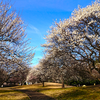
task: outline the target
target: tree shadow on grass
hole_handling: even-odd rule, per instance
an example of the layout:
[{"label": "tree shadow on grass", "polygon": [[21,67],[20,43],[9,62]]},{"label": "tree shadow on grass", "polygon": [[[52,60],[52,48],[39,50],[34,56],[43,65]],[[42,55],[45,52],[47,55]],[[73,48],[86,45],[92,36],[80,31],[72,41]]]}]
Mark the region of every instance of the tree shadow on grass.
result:
[{"label": "tree shadow on grass", "polygon": [[85,100],[80,98],[84,96],[88,94],[87,93],[86,91],[77,90],[73,90],[75,91],[67,92],[63,93],[58,96],[57,99],[58,100],[68,100],[66,99],[71,100],[77,100],[75,99],[80,100]]},{"label": "tree shadow on grass", "polygon": [[18,90],[16,91],[20,91],[28,95],[30,99],[31,100],[56,100],[54,98],[47,96],[41,93],[28,90]]},{"label": "tree shadow on grass", "polygon": [[0,93],[12,92],[14,92],[14,90],[0,90]]},{"label": "tree shadow on grass", "polygon": [[81,89],[83,90],[75,90],[68,92],[63,93],[58,96],[57,99],[58,100],[100,100],[98,99],[99,91],[97,95],[97,92],[93,92],[93,93],[90,91],[85,90]]}]

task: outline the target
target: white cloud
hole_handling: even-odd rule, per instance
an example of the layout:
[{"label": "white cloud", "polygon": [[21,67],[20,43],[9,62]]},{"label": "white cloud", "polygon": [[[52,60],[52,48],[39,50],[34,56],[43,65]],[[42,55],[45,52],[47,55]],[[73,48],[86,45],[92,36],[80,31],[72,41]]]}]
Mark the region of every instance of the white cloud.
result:
[{"label": "white cloud", "polygon": [[32,31],[33,29],[33,33],[35,30],[35,33],[40,33],[38,29],[39,28],[34,27],[36,26],[30,25],[29,26]]},{"label": "white cloud", "polygon": [[41,52],[45,49],[41,47],[37,47],[33,50],[36,51],[41,51]]},{"label": "white cloud", "polygon": [[29,33],[32,33],[30,34],[34,33],[41,37],[42,40],[43,38],[43,37],[40,31],[39,30],[39,29],[32,25],[28,25],[28,27],[26,31]]}]

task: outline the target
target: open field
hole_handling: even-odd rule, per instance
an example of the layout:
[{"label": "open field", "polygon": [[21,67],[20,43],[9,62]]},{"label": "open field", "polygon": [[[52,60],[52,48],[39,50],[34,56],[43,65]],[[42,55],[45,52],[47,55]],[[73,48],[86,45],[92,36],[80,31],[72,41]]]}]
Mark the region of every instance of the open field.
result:
[{"label": "open field", "polygon": [[52,97],[58,100],[100,100],[100,85],[96,85],[98,86],[94,86],[80,87],[76,87],[61,89],[57,89],[43,90],[38,91],[44,94]]},{"label": "open field", "polygon": [[[45,86],[43,87],[41,83],[36,84],[32,85],[28,85],[18,86],[12,87],[12,89],[23,89],[24,90],[25,89],[35,91],[39,90],[43,90],[47,89],[45,90],[49,89],[53,89],[62,88],[62,84],[58,83],[55,83],[45,82]],[[71,87],[73,86],[69,86],[65,85],[65,88]]]},{"label": "open field", "polygon": [[42,87],[42,84],[28,85],[18,86],[6,88],[0,88],[0,100],[29,100],[28,96],[26,96],[28,95],[19,91],[15,91],[15,89],[20,90],[27,90],[41,93],[48,96],[56,99],[57,100],[100,100],[100,85],[92,86],[80,87],[76,87],[66,86],[66,88],[62,89],[61,86],[61,84],[57,83],[45,83],[45,87]]},{"label": "open field", "polygon": [[26,94],[19,91],[16,91],[6,87],[2,88],[0,88],[0,100],[30,100],[28,96]]}]

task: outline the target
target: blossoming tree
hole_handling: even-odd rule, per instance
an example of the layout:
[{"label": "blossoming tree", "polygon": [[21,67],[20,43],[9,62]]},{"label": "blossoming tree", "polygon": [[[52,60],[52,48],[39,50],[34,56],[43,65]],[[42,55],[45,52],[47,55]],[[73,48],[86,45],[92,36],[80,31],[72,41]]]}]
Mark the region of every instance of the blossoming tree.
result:
[{"label": "blossoming tree", "polygon": [[[9,4],[10,3],[3,3],[3,1],[1,1],[0,4],[0,70],[4,70],[7,74],[6,74],[9,79],[10,74],[17,72],[15,71],[22,68],[23,68],[27,66],[29,66],[29,65],[31,61],[34,56],[33,49],[28,46],[28,40],[25,39],[26,35],[25,31],[25,27],[24,23],[20,17],[19,16],[15,11],[10,11],[11,7]],[[1,85],[5,80],[0,83],[0,85]],[[24,65],[26,66],[23,66]]]},{"label": "blossoming tree", "polygon": [[95,61],[96,61],[100,62],[100,3],[96,1],[92,5],[88,5],[88,6],[84,8],[80,8],[80,7],[72,13],[72,15],[69,19],[62,21],[58,22],[60,23],[55,22],[55,26],[52,26],[50,32],[49,30],[49,35],[46,36],[47,43],[43,45],[46,49],[47,52],[57,53],[59,55],[58,51],[68,55],[74,59],[80,62],[86,62],[88,65],[91,73],[92,69],[94,69],[98,70],[95,65]]}]

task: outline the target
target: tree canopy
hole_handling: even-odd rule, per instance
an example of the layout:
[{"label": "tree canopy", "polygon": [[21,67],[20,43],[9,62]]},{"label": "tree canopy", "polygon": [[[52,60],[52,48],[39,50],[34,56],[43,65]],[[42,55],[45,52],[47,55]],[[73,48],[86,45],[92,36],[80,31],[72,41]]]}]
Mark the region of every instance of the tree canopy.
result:
[{"label": "tree canopy", "polygon": [[[12,10],[11,12],[11,5],[10,7],[9,3],[3,3],[3,1],[1,1],[0,4],[0,70],[4,70],[7,74],[7,79],[9,78],[10,74],[14,73],[20,69],[23,69],[29,66],[30,63],[31,65],[31,61],[34,56],[33,49],[28,46],[29,44],[28,40],[26,40],[26,36],[25,29],[26,26],[20,16],[14,11]],[[4,80],[1,84],[6,80],[4,78]]]},{"label": "tree canopy", "polygon": [[80,8],[80,6],[77,10],[75,9],[72,14],[72,15],[69,19],[62,21],[58,22],[60,23],[55,22],[55,25],[51,27],[51,30],[49,31],[49,35],[46,36],[47,43],[42,46],[46,47],[46,50],[50,55],[51,53],[57,56],[58,55],[62,56],[62,52],[64,55],[66,54],[73,58],[74,59],[80,62],[86,62],[89,66],[90,70],[94,69],[98,70],[95,65],[95,61],[100,62],[100,4],[99,2],[95,2],[91,5],[88,5],[88,6],[84,8]]}]

